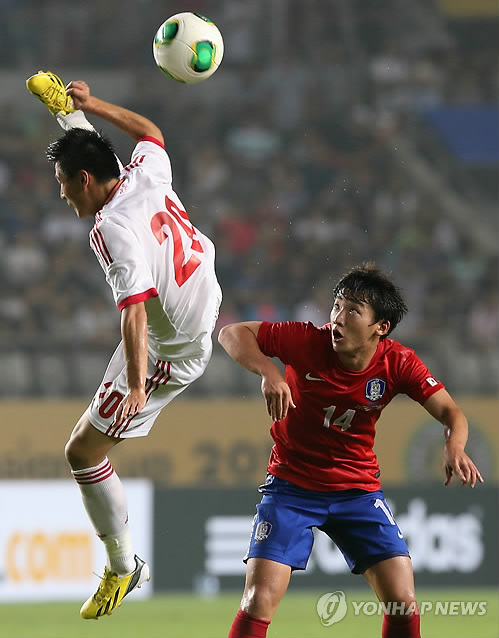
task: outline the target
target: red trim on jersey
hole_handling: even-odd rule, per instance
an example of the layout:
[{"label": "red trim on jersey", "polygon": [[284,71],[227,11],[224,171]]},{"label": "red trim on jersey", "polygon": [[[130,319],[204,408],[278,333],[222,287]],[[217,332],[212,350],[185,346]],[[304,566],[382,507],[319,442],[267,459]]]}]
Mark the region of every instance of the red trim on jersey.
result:
[{"label": "red trim on jersey", "polygon": [[136,416],[138,415],[135,414],[131,416],[126,420],[126,421],[115,427],[113,432],[109,435],[117,438],[120,438],[121,432],[125,430],[128,426],[132,419]]},{"label": "red trim on jersey", "polygon": [[122,429],[117,433],[116,437],[119,438],[120,438],[123,433],[125,432],[133,418],[138,415],[134,415],[128,419],[124,425],[124,428],[122,425]]},{"label": "red trim on jersey", "polygon": [[118,302],[117,306],[120,311],[126,307],[149,299],[158,296],[157,289],[153,287],[144,292],[135,294],[130,296],[119,302]]},{"label": "red trim on jersey", "polygon": [[[157,371],[151,378],[147,380],[145,388],[146,396],[146,403],[153,392],[159,388],[159,385],[166,385],[171,378],[170,370],[171,368],[171,363],[159,360],[156,363]],[[127,421],[118,426],[108,428],[107,435],[111,429],[113,431],[108,435],[119,439],[128,428],[131,422],[138,414],[132,415],[134,416],[129,417]]]},{"label": "red trim on jersey", "polygon": [[94,228],[90,231],[89,239],[93,246],[95,251],[104,263],[108,266],[110,265],[104,252],[100,244],[100,240]]},{"label": "red trim on jersey", "polygon": [[89,234],[89,238],[96,252],[100,255],[102,259],[104,259],[101,253],[100,252],[100,247],[99,247],[97,242],[94,238],[94,229],[92,229]]},{"label": "red trim on jersey", "polygon": [[116,193],[118,189],[122,184],[123,183],[125,178],[122,178],[118,180],[118,181],[114,186],[110,192],[103,205],[104,206],[109,203]]},{"label": "red trim on jersey", "polygon": [[124,170],[128,172],[133,169],[138,167],[138,165],[144,161],[145,155],[143,155],[139,158],[134,160],[126,166],[125,165]]},{"label": "red trim on jersey", "polygon": [[[171,368],[171,362],[160,361],[162,362],[160,362],[162,369],[166,375],[166,378],[161,381],[161,384],[165,385],[171,380],[171,376],[170,372]],[[165,363],[167,367],[165,372]]]},{"label": "red trim on jersey", "polygon": [[[157,370],[155,374],[151,377],[151,381],[157,386],[155,389],[160,385],[165,385],[171,380],[171,376],[170,372],[171,368],[171,362],[167,362],[159,360],[156,363]],[[166,370],[164,369],[166,365]]]},{"label": "red trim on jersey", "polygon": [[144,141],[148,141],[156,144],[162,148],[164,151],[165,149],[165,145],[156,138],[151,136],[144,136],[138,141],[140,142]]},{"label": "red trim on jersey", "polygon": [[119,438],[120,436],[121,435],[117,432],[124,426],[128,426],[129,422],[138,414],[135,414],[127,418],[127,420],[119,424],[114,425],[114,422],[110,425],[106,432],[106,435],[113,437]]},{"label": "red trim on jersey", "polygon": [[165,376],[165,373],[160,369],[162,368],[158,368],[156,372],[150,380],[151,382],[151,388],[154,383],[157,387],[162,381]]},{"label": "red trim on jersey", "polygon": [[115,431],[119,426],[114,424],[114,419],[113,421],[108,428],[105,433],[108,436],[114,436],[113,432],[110,431],[113,430]]},{"label": "red trim on jersey", "polygon": [[103,236],[101,232],[98,228],[95,228],[95,231],[98,235],[101,241],[102,245],[102,246],[109,261],[109,264],[113,263],[113,260],[105,243],[104,237]]},{"label": "red trim on jersey", "polygon": [[102,234],[100,230],[95,226],[90,232],[90,240],[106,265],[109,266],[113,263],[113,260],[106,245]]}]

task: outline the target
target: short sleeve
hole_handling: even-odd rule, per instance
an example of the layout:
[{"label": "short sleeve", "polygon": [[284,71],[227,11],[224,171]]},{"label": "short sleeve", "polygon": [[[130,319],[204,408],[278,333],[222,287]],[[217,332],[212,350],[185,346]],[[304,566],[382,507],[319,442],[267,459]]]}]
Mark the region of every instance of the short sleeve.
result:
[{"label": "short sleeve", "polygon": [[413,351],[410,356],[405,360],[401,370],[400,383],[401,384],[400,391],[406,394],[412,399],[423,405],[429,398],[439,390],[444,388],[444,385],[433,377],[428,369],[425,365]]},{"label": "short sleeve", "polygon": [[171,162],[163,144],[154,137],[148,136],[140,139],[133,152],[130,163],[124,167],[123,172],[128,173],[134,169],[138,169],[143,171],[154,181],[167,184],[172,184],[172,177]]},{"label": "short sleeve", "polygon": [[90,243],[105,273],[107,281],[111,287],[116,304],[120,310],[132,304],[141,302],[158,295],[152,276],[141,247],[131,231],[117,224],[107,221],[94,226],[90,234]]},{"label": "short sleeve", "polygon": [[260,349],[266,356],[279,358],[284,364],[291,365],[295,365],[303,352],[302,347],[309,331],[313,330],[313,325],[308,323],[296,322],[262,322],[259,328],[257,339]]}]

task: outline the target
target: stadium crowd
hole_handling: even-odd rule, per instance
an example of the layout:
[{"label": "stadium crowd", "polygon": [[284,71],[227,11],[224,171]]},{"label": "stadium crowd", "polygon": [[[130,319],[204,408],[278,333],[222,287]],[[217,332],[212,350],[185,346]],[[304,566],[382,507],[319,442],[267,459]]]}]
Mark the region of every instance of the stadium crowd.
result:
[{"label": "stadium crowd", "polygon": [[[456,46],[409,56],[399,40],[376,38],[364,49],[365,71],[361,79],[350,63],[346,39],[332,38],[308,52],[309,59],[327,59],[322,74],[310,74],[305,60],[294,53],[265,66],[247,41],[256,31],[250,3],[235,2],[225,20],[239,26],[238,36],[226,30],[227,61],[223,72],[195,93],[161,78],[146,51],[131,36],[141,27],[139,18],[128,25],[127,41],[133,43],[130,72],[136,72],[136,89],[126,105],[148,116],[162,127],[173,165],[175,187],[194,222],[215,241],[217,249],[217,269],[224,296],[218,327],[242,319],[328,321],[333,283],[348,267],[371,259],[392,273],[404,291],[411,312],[394,335],[423,354],[449,349],[489,354],[498,345],[498,255],[484,257],[480,249],[409,176],[393,151],[393,136],[404,127],[404,112],[419,105],[455,103],[487,104],[493,100],[495,52],[478,43],[469,56]],[[43,108],[27,112],[3,103],[0,152],[0,262],[1,270],[0,343],[3,349],[58,348],[112,348],[119,338],[119,319],[99,266],[87,248],[88,227],[58,200],[58,189],[44,155],[46,146],[60,131]],[[11,19],[9,31],[0,36],[1,65],[35,71],[46,60],[85,59],[85,69],[119,66],[122,62],[106,14],[88,25],[85,10],[53,0],[45,4],[46,15],[73,27],[66,40],[35,40],[29,54],[13,46],[20,11],[18,3],[2,2]],[[366,10],[359,25],[372,34],[374,17]],[[118,153],[125,162],[131,148],[117,139]],[[112,13],[114,2],[98,4],[99,11]],[[210,3],[198,1],[199,9],[208,11]]]}]

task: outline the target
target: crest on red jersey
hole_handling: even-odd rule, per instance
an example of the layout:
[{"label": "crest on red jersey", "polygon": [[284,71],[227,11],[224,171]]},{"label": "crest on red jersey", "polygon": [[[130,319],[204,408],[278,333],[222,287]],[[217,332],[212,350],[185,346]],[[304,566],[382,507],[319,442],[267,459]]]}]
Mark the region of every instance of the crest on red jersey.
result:
[{"label": "crest on red jersey", "polygon": [[376,401],[382,398],[385,392],[386,386],[386,381],[380,378],[373,378],[368,381],[366,385],[366,390],[365,394],[366,398],[370,401]]}]

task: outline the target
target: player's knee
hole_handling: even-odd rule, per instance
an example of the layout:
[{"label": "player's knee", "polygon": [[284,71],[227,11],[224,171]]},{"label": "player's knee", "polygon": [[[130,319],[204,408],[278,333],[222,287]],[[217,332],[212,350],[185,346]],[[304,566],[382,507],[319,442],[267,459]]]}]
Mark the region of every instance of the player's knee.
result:
[{"label": "player's knee", "polygon": [[408,607],[415,604],[416,600],[415,590],[413,582],[405,582],[406,579],[393,579],[390,583],[386,583],[381,587],[377,587],[375,590],[379,598],[384,602],[389,602],[393,604],[397,603],[402,604]]},{"label": "player's knee", "polygon": [[88,465],[87,464],[86,451],[80,439],[76,436],[72,436],[65,445],[65,458],[72,469],[79,469]]},{"label": "player's knee", "polygon": [[241,609],[250,615],[259,618],[270,620],[279,603],[279,599],[276,592],[271,586],[258,584],[247,589],[243,597],[241,605]]},{"label": "player's knee", "polygon": [[394,596],[387,609],[388,615],[393,617],[410,616],[419,612],[417,602],[414,593],[407,592],[409,593]]},{"label": "player's knee", "polygon": [[407,585],[408,586],[402,586],[395,591],[394,595],[394,599],[401,603],[402,603],[408,607],[411,605],[415,606],[416,602],[415,589],[411,584],[411,586]]}]

